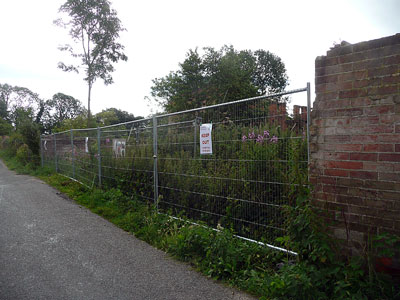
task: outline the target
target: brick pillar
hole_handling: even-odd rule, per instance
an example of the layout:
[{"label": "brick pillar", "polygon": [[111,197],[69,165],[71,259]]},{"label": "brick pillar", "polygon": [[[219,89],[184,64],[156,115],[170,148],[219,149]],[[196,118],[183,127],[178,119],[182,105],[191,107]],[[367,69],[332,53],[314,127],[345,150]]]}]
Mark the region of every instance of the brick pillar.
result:
[{"label": "brick pillar", "polygon": [[375,233],[387,232],[400,234],[400,34],[357,44],[349,44],[344,42],[328,51],[326,56],[318,57],[315,62],[315,84],[316,96],[312,113],[311,140],[311,156],[310,177],[314,188],[312,196],[314,205],[323,209],[325,216],[331,224],[332,233],[337,237],[347,242],[346,245],[353,250],[362,248],[368,232]]}]

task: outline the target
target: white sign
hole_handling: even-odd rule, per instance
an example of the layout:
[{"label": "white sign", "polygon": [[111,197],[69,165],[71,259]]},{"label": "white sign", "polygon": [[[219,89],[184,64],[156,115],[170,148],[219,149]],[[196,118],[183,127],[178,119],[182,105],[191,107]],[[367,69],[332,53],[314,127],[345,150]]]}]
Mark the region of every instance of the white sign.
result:
[{"label": "white sign", "polygon": [[118,157],[125,157],[126,141],[125,139],[113,139],[113,151],[115,156]]},{"label": "white sign", "polygon": [[89,153],[89,149],[88,144],[89,139],[87,136],[85,139],[85,152],[88,153]]},{"label": "white sign", "polygon": [[211,134],[212,130],[212,124],[204,124],[200,126],[200,154],[212,154],[212,138]]}]

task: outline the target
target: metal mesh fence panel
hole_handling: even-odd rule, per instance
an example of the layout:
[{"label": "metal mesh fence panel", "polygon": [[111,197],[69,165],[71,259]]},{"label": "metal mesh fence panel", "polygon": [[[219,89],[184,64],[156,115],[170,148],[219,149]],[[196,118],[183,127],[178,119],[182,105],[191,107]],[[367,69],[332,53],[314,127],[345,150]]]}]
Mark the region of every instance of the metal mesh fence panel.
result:
[{"label": "metal mesh fence panel", "polygon": [[109,188],[118,188],[128,194],[134,194],[145,201],[153,201],[154,197],[153,164],[153,127],[151,119],[145,119],[125,124],[106,127],[101,129],[100,147],[101,157],[101,170],[102,186]]},{"label": "metal mesh fence panel", "polygon": [[[289,117],[286,103],[280,98],[259,99],[158,117],[158,180],[159,208],[174,215],[183,215],[191,219],[200,220],[211,226],[233,228],[238,235],[273,242],[277,236],[281,236],[284,230],[284,222],[283,205],[291,205],[290,194],[293,190],[292,184],[299,172],[306,176],[307,168],[306,114],[299,114]],[[200,150],[206,140],[201,141],[199,128],[206,123],[211,127],[212,154],[201,154]]]},{"label": "metal mesh fence panel", "polygon": [[55,150],[54,135],[48,135],[46,136],[42,136],[40,140],[41,144],[41,154],[42,166],[43,166],[56,169],[55,162]]},{"label": "metal mesh fence panel", "polygon": [[[97,151],[97,141],[96,130],[90,129],[85,129],[81,130],[72,130],[72,144],[70,135],[66,136],[65,140],[66,148],[73,149],[73,164],[71,167],[74,173],[73,178],[81,182],[90,187],[91,187],[98,183],[98,174],[97,169],[98,161],[99,157]],[[68,173],[60,172],[65,175],[70,176],[71,172]]]},{"label": "metal mesh fence panel", "polygon": [[292,114],[288,113],[287,95],[308,90],[306,88],[273,96],[252,98],[229,103],[158,116],[146,119],[94,129],[73,130],[41,137],[42,164],[54,168],[59,172],[89,186],[98,185],[104,188],[117,188],[144,201],[154,202],[160,211],[175,216],[188,218],[215,227],[231,228],[240,236],[272,243],[284,233],[284,220],[283,206],[292,204],[298,177],[307,177],[307,108],[295,106]]}]

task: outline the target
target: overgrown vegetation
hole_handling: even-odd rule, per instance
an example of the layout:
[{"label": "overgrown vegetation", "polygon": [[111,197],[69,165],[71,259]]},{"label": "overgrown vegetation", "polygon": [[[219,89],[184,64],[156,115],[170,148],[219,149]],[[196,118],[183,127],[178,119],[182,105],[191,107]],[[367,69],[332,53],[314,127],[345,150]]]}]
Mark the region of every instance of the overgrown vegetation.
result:
[{"label": "overgrown vegetation", "polygon": [[[228,229],[216,231],[203,226],[196,226],[184,220],[157,213],[154,207],[127,196],[118,189],[103,190],[91,189],[57,174],[51,174],[45,169],[33,172],[31,167],[30,174],[35,174],[48,183],[75,200],[78,204],[83,205],[139,238],[169,253],[173,256],[192,265],[206,276],[221,280],[265,299],[398,299],[400,295],[399,287],[387,276],[373,271],[365,260],[354,258],[342,259],[336,250],[334,242],[321,230],[323,226],[308,202],[308,189],[296,189],[296,205],[286,208],[288,234],[278,240],[283,245],[297,252],[298,256],[272,250],[257,244],[235,238],[232,231]],[[395,237],[384,236],[375,238],[367,254],[371,262],[382,253],[382,249],[388,249],[387,245],[398,242]],[[2,151],[1,154],[8,164],[20,171],[22,164],[16,159]],[[394,254],[384,250],[386,257]],[[25,167],[22,171],[30,171]]]},{"label": "overgrown vegetation", "polygon": [[[159,118],[160,123],[168,121],[167,126],[160,125],[157,130],[158,182],[160,198],[158,208],[164,211],[172,210],[172,215],[181,215],[204,222],[213,227],[220,225],[231,228],[240,235],[275,243],[275,237],[282,235],[282,204],[294,202],[288,197],[291,184],[300,178],[307,177],[307,142],[304,136],[305,125],[284,114],[277,117],[270,111],[269,107],[278,107],[275,102],[264,101],[259,103],[252,103],[252,110],[245,110],[246,117],[236,118],[235,122],[228,122],[235,117],[229,114],[215,114],[213,120],[213,156],[200,155],[197,143],[198,137],[199,125],[193,125],[193,115],[176,118]],[[56,167],[60,173],[79,180],[89,186],[97,185],[101,176],[101,185],[106,188],[117,188],[126,193],[139,195],[144,199],[154,199],[153,162],[153,130],[148,121],[116,126],[112,128],[74,131],[43,137],[43,145],[47,145],[43,152],[43,160],[45,165]],[[116,155],[115,143],[122,140],[125,144],[123,155]],[[53,152],[57,145],[57,155]],[[227,111],[235,110],[231,106]]]}]

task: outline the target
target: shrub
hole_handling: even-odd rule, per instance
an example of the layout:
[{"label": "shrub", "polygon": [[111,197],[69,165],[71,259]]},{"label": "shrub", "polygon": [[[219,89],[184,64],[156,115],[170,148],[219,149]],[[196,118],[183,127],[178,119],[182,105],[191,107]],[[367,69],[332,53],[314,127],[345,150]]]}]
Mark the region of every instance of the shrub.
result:
[{"label": "shrub", "polygon": [[3,136],[1,137],[0,148],[3,149],[7,150],[7,148],[9,144],[9,138],[11,137],[7,136]]},{"label": "shrub", "polygon": [[261,299],[388,299],[400,299],[400,289],[395,286],[390,278],[376,274],[368,276],[364,261],[358,257],[342,258],[335,241],[326,233],[325,227],[310,203],[307,191],[298,196],[295,207],[287,207],[286,211],[288,215],[287,222],[287,229],[288,235],[278,239],[285,247],[289,247],[298,253],[297,261],[288,262],[275,274],[269,278],[269,283],[265,285],[265,293],[269,297]]},{"label": "shrub", "polygon": [[23,139],[24,143],[28,145],[29,149],[31,150],[34,155],[39,155],[40,145],[40,133],[38,124],[31,122],[24,122],[19,126],[18,130],[20,133]]},{"label": "shrub", "polygon": [[20,133],[14,132],[9,138],[5,140],[4,145],[5,147],[11,155],[15,155],[19,147],[20,147],[24,144],[23,137]]},{"label": "shrub", "polygon": [[18,149],[16,153],[16,157],[19,162],[23,164],[26,164],[32,161],[33,159],[32,151],[29,149],[28,145],[24,144],[18,148]]},{"label": "shrub", "polygon": [[10,123],[6,121],[2,118],[0,118],[0,134],[1,136],[8,135],[13,131],[13,127]]}]

